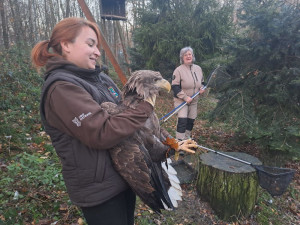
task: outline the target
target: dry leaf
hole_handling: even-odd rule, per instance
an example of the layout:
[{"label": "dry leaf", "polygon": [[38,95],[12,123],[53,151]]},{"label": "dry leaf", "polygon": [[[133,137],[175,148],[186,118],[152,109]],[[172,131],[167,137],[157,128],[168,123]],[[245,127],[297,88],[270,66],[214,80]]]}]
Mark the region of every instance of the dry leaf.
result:
[{"label": "dry leaf", "polygon": [[60,211],[67,211],[68,209],[68,205],[66,204],[61,204],[60,207]]},{"label": "dry leaf", "polygon": [[81,218],[79,218],[77,222],[78,224],[79,225],[83,225],[84,224],[84,220]]},{"label": "dry leaf", "polygon": [[5,221],[5,217],[2,215],[0,215],[0,220]]}]

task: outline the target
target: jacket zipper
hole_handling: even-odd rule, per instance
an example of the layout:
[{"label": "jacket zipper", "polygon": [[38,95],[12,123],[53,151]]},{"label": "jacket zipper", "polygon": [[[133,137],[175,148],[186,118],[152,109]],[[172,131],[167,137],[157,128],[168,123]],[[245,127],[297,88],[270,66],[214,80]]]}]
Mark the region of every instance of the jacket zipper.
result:
[{"label": "jacket zipper", "polygon": [[196,73],[194,72],[195,77],[197,82],[198,82],[198,79]]},{"label": "jacket zipper", "polygon": [[96,75],[97,83],[96,83],[98,91],[104,96],[106,96],[108,95],[104,92],[106,92],[104,87],[103,86],[101,80],[100,82],[99,74],[97,77]]},{"label": "jacket zipper", "polygon": [[192,68],[190,67],[191,74],[193,78],[194,83],[194,87],[193,96],[195,94],[196,84],[195,79],[192,72]]}]

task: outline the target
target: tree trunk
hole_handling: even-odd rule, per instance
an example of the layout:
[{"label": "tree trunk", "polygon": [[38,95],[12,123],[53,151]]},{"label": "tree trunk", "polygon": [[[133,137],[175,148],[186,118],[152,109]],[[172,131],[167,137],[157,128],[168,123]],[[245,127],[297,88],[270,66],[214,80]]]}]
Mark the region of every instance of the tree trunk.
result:
[{"label": "tree trunk", "polygon": [[[107,64],[107,59],[106,54],[103,48],[103,46],[101,46],[101,51],[102,61],[106,66]],[[102,27],[103,34],[106,38],[107,36],[106,22],[105,19],[102,19],[101,27]]]},{"label": "tree trunk", "polygon": [[[197,185],[197,189],[200,195],[204,200],[208,201],[218,216],[225,221],[234,221],[242,216],[246,217],[250,215],[255,205],[257,199],[258,181],[256,171],[252,166],[239,162],[211,152],[200,155],[200,161]],[[261,162],[256,158],[245,153],[227,152],[227,154],[232,156],[254,164],[255,165],[261,165]]]},{"label": "tree trunk", "polygon": [[48,8],[47,6],[49,13],[50,11],[49,15],[50,27],[50,32],[48,33],[51,33],[51,31],[55,25],[56,24],[55,13],[55,12],[52,0],[48,0],[47,2]]},{"label": "tree trunk", "polygon": [[15,43],[18,44],[20,44],[21,40],[20,38],[20,34],[21,30],[19,29],[19,25],[18,16],[16,14],[14,6],[15,7],[14,1],[13,3],[12,0],[9,0],[10,8],[11,8],[11,12],[13,19],[13,31],[15,39]]},{"label": "tree trunk", "polygon": [[117,60],[120,61],[118,60],[119,58],[119,53],[118,38],[116,25],[116,21],[112,21],[112,25],[113,39],[112,41],[114,49],[114,54]]},{"label": "tree trunk", "polygon": [[116,21],[117,28],[119,35],[122,48],[125,61],[127,65],[126,67],[127,67],[127,72],[130,77],[131,72],[129,67],[128,65],[130,65],[130,62],[128,58],[126,47],[124,35],[120,25],[119,21]]},{"label": "tree trunk", "polygon": [[[58,21],[62,21],[61,20],[60,5],[59,0],[56,0],[55,8],[56,6],[55,10],[57,15],[58,16],[54,18],[56,18],[54,26],[55,26]],[[62,14],[62,18],[65,18],[63,16]]]},{"label": "tree trunk", "polygon": [[4,46],[7,50],[9,47],[9,38],[7,29],[7,25],[5,13],[4,6],[4,0],[0,0],[0,12],[1,18],[2,30]]},{"label": "tree trunk", "polygon": [[48,40],[48,37],[50,37],[50,30],[49,28],[51,27],[50,23],[50,19],[48,13],[48,9],[49,9],[47,5],[47,1],[45,0],[44,1],[44,8],[45,20],[44,24],[46,25],[44,26],[45,32],[45,36]]},{"label": "tree trunk", "polygon": [[28,24],[29,28],[29,33],[28,38],[29,36],[29,41],[32,47],[35,43],[35,38],[36,40],[34,30],[33,17],[32,0],[29,0],[28,3],[28,15],[29,17],[28,22],[29,20]]},{"label": "tree trunk", "polygon": [[[38,36],[39,34],[39,39],[42,40],[46,39],[48,37],[47,32],[46,26],[45,23],[45,19],[39,19],[44,17],[41,16],[43,15],[42,10],[42,6],[41,8],[39,4],[43,4],[38,2],[40,1],[37,1],[35,7],[34,6],[35,16],[35,26],[38,30],[37,31]],[[36,22],[37,21],[39,22]]]}]

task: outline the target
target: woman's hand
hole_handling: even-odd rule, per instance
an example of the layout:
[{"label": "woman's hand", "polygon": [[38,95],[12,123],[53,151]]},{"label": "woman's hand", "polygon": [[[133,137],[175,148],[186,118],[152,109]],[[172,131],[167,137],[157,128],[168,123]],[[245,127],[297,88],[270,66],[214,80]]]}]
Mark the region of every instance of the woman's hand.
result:
[{"label": "woman's hand", "polygon": [[192,102],[193,98],[189,97],[188,97],[186,101],[187,103],[188,104]]},{"label": "woman's hand", "polygon": [[205,92],[205,89],[200,89],[200,92],[199,93],[201,94]]}]

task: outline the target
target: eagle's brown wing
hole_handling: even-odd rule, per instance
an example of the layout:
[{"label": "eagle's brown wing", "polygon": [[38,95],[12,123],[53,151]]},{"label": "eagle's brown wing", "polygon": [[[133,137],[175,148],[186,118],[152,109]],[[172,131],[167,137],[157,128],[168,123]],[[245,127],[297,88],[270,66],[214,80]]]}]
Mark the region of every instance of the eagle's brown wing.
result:
[{"label": "eagle's brown wing", "polygon": [[[168,208],[174,208],[168,194],[165,184],[166,177],[161,166],[161,159],[164,158],[162,153],[159,159],[153,160],[156,154],[150,155],[151,153],[162,151],[166,148],[163,144],[157,145],[156,143],[160,142],[158,138],[154,135],[152,130],[144,127],[135,132],[133,135],[127,138],[114,147],[109,150],[114,167],[116,170],[124,179],[133,190],[140,198],[141,200],[155,211],[160,213],[160,209],[164,209],[163,201]],[[118,106],[112,103],[102,103],[101,107],[111,114],[119,113],[124,109],[124,105]],[[153,148],[157,148],[161,147],[164,149],[158,150],[160,149],[153,150]]]},{"label": "eagle's brown wing", "polygon": [[150,177],[150,170],[147,165],[141,152],[139,145],[135,140],[133,143],[133,138],[129,138],[129,139],[119,144],[115,147],[109,150],[114,166],[117,171],[124,179],[133,189],[137,189],[142,188],[143,192],[150,193],[154,191],[154,190],[150,183],[151,178]]},{"label": "eagle's brown wing", "polygon": [[140,132],[136,132],[132,137],[128,138],[117,146],[109,150],[113,163],[114,167],[117,171],[124,179],[132,189],[140,198],[141,200],[155,211],[160,213],[160,209],[164,209],[163,201],[169,208],[173,208],[173,206],[167,192],[167,188],[165,186],[165,180],[166,178],[163,173],[160,163],[153,162],[141,138],[138,134]]}]

